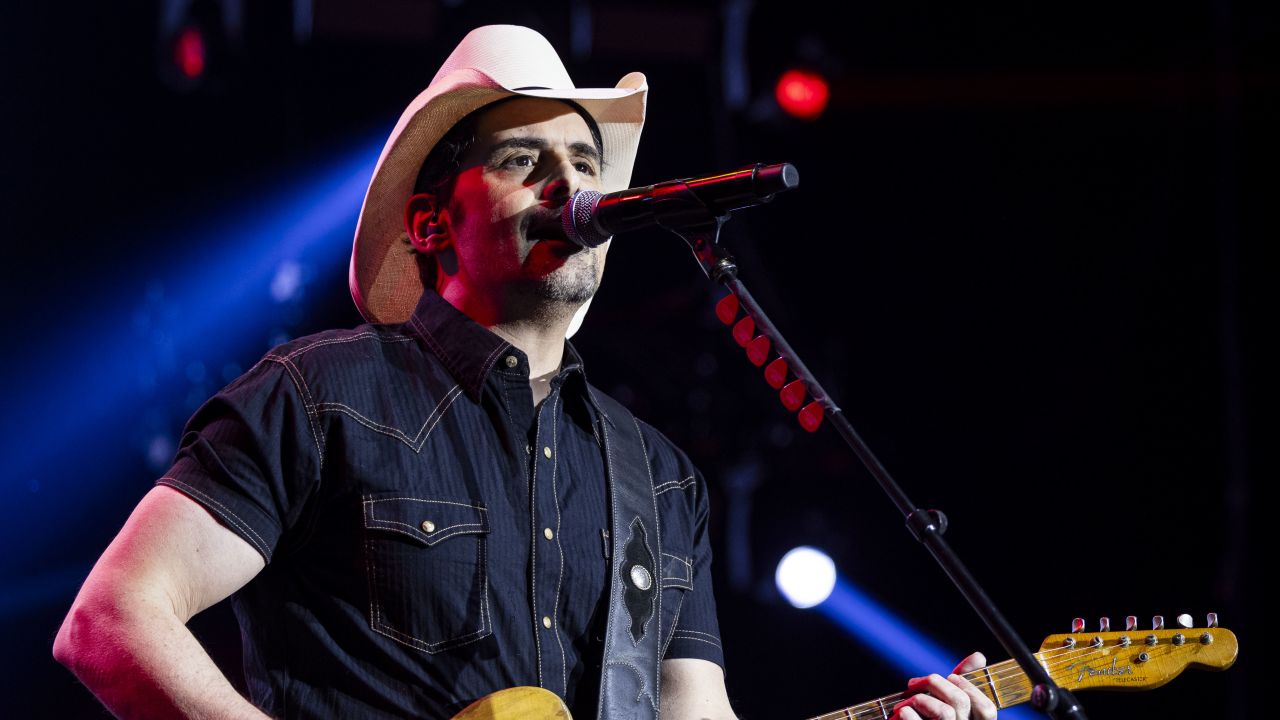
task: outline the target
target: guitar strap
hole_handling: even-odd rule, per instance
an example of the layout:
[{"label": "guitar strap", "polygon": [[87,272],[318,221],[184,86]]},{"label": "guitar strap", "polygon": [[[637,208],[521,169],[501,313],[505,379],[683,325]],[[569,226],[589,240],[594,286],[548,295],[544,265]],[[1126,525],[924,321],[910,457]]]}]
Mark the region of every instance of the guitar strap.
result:
[{"label": "guitar strap", "polygon": [[661,555],[660,535],[651,469],[638,421],[624,406],[602,393],[592,393],[604,415],[599,422],[603,444],[610,505],[610,567],[608,613],[604,642],[598,718],[602,720],[628,720],[657,719],[659,712],[661,581],[657,562]]}]

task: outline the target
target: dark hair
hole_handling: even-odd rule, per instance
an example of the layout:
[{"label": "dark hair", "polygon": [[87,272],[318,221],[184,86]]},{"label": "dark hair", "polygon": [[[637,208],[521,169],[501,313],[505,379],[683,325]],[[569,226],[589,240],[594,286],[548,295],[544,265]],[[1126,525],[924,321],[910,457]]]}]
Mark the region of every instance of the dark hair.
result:
[{"label": "dark hair", "polygon": [[[473,111],[457,122],[436,144],[423,162],[414,187],[414,194],[429,193],[437,196],[440,204],[447,203],[450,198],[454,182],[461,169],[462,159],[477,142],[476,130],[479,119],[483,113],[507,102],[529,96],[512,95],[485,105]],[[594,118],[581,106],[574,101],[559,99],[578,113],[587,124],[603,163],[604,151],[601,132]]]}]

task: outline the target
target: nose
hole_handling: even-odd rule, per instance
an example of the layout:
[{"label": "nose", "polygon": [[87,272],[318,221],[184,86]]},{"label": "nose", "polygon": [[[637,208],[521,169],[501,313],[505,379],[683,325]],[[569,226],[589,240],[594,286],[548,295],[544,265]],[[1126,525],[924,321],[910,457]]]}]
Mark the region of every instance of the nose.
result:
[{"label": "nose", "polygon": [[556,162],[551,168],[542,192],[544,200],[557,204],[562,204],[579,191],[581,184],[581,176],[569,158],[563,158]]}]

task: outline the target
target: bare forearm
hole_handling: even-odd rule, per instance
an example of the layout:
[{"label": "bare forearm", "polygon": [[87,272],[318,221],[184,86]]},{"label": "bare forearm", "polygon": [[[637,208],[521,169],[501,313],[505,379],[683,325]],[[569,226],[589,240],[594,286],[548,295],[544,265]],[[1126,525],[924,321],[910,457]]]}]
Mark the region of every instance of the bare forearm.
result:
[{"label": "bare forearm", "polygon": [[164,603],[135,598],[126,603],[80,598],[62,625],[53,649],[56,658],[70,669],[118,718],[205,718],[222,720],[261,719],[267,717],[239,695],[180,619]]},{"label": "bare forearm", "polygon": [[710,661],[690,659],[663,660],[661,683],[661,715],[674,718],[705,720],[735,720],[736,716],[728,700],[722,668]]}]

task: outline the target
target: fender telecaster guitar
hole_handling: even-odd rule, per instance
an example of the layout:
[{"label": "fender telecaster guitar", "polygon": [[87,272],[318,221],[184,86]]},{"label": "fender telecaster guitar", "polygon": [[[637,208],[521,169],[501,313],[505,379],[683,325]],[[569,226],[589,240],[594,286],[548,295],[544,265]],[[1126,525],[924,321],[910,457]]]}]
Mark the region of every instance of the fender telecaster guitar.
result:
[{"label": "fender telecaster guitar", "polygon": [[[1088,633],[1080,632],[1048,636],[1035,655],[1058,685],[1069,690],[1107,689],[1129,691],[1153,689],[1167,683],[1188,667],[1223,671],[1234,663],[1238,650],[1235,634],[1220,627]],[[466,707],[453,720],[572,720],[559,696],[538,687],[515,687],[491,694]],[[1030,701],[1032,686],[1029,679],[1012,659],[970,672],[964,676],[995,702],[1000,709]],[[894,705],[906,697],[902,692],[818,716],[810,720],[885,720],[891,717]]]}]

